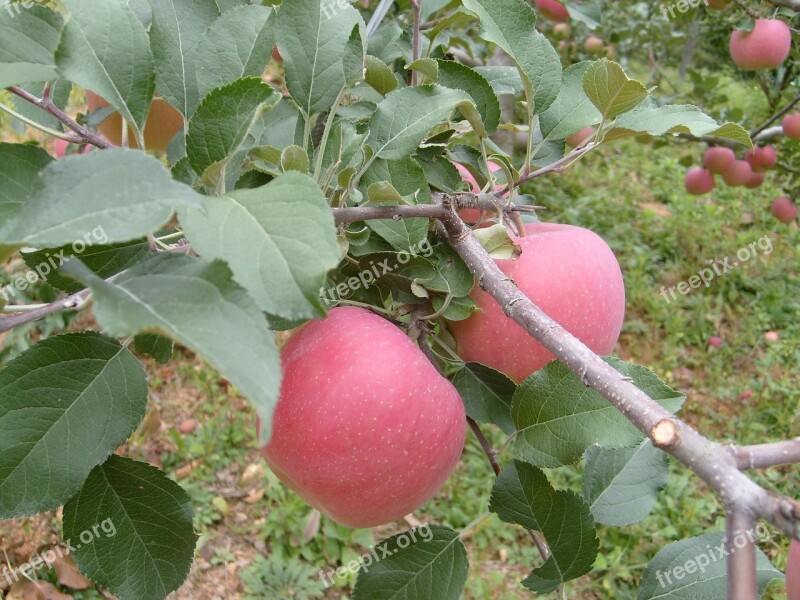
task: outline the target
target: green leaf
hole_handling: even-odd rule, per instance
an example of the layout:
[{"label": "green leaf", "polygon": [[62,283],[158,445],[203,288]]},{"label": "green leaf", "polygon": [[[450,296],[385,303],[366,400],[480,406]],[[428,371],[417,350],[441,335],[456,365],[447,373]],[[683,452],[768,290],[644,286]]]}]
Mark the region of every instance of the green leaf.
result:
[{"label": "green leaf", "polygon": [[642,102],[648,93],[644,85],[637,81],[629,79],[620,64],[605,59],[601,59],[590,64],[583,75],[583,88],[589,98],[601,113],[604,119],[610,119],[632,110]]},{"label": "green leaf", "polygon": [[297,171],[303,173],[308,173],[310,164],[308,155],[304,149],[296,145],[292,145],[282,150],[280,161],[281,167],[284,172],[293,171]]},{"label": "green leaf", "polygon": [[544,140],[555,140],[564,139],[582,129],[601,122],[602,116],[585,92],[583,83],[584,75],[593,63],[586,61],[571,66],[563,72],[563,85],[555,101],[540,117],[539,123]]},{"label": "green leaf", "polygon": [[611,526],[624,526],[636,523],[647,517],[655,504],[658,492],[665,487],[668,481],[668,462],[665,454],[653,446],[649,439],[634,448],[603,448],[599,446],[590,446],[586,452],[586,463],[583,481],[583,496],[589,504],[596,522]]},{"label": "green leaf", "polygon": [[489,508],[505,522],[518,524],[529,530],[542,532],[552,554],[543,565],[535,570],[522,582],[525,587],[537,593],[548,593],[557,589],[561,584],[579,577],[591,571],[599,549],[596,530],[588,507],[581,497],[571,491],[557,491],[551,486],[544,473],[539,469],[520,461],[513,461],[504,468],[494,484]]},{"label": "green leaf", "polygon": [[489,83],[484,77],[474,70],[457,62],[439,60],[438,82],[448,88],[462,90],[470,95],[479,113],[487,134],[492,135],[499,125],[501,114],[500,104],[494,91]]},{"label": "green leaf", "polygon": [[515,244],[509,233],[508,229],[504,225],[496,224],[489,227],[478,229],[474,231],[475,236],[490,256],[496,259],[517,259],[521,253],[521,249],[519,245]]},{"label": "green leaf", "polygon": [[[52,129],[61,130],[64,125],[50,113],[29,102],[15,96],[12,98],[16,112],[44,126]],[[62,79],[53,82],[50,88],[51,100],[55,106],[64,111],[68,103],[73,86],[72,83]],[[46,83],[33,83],[35,84],[20,85],[21,88],[38,97],[42,98]]]},{"label": "green leaf", "polygon": [[370,133],[367,143],[372,147],[378,157],[393,160],[401,159],[411,155],[418,147],[430,129],[448,118],[456,107],[464,102],[472,103],[471,97],[464,92],[435,85],[422,85],[413,87],[398,89],[387,96],[378,106],[370,121],[369,127]]},{"label": "green leaf", "polygon": [[461,596],[467,577],[469,565],[466,550],[457,533],[444,526],[426,526],[398,534],[379,544],[375,555],[382,559],[363,563],[353,593],[353,600],[419,600],[423,598],[441,600],[458,600]]},{"label": "green leaf", "polygon": [[[206,32],[196,49],[197,78],[199,99],[205,98],[211,91],[229,84],[241,78],[260,77],[269,61],[274,43],[274,14],[271,8],[255,5],[239,6],[225,12]],[[190,115],[196,110],[197,104],[187,107]]]},{"label": "green leaf", "polygon": [[93,290],[94,314],[99,324],[111,335],[122,337],[145,332],[165,335],[197,352],[252,401],[261,419],[261,441],[265,444],[270,435],[272,415],[279,391],[280,367],[276,349],[263,314],[244,290],[234,283],[229,268],[219,260],[210,264],[195,258],[164,253],[136,265],[116,278],[113,283],[103,281],[77,260],[69,261],[62,270],[87,283]]},{"label": "green leaf", "polygon": [[187,140],[187,156],[195,172],[203,177],[203,182],[213,188],[224,178],[226,167],[242,144],[255,122],[266,108],[268,101],[277,101],[278,94],[259,78],[244,78],[216,89],[205,97],[189,121]]},{"label": "green leaf", "polygon": [[193,247],[207,259],[223,259],[230,265],[236,281],[246,289],[261,309],[270,314],[288,319],[309,318],[325,314],[318,295],[326,279],[327,272],[338,264],[340,257],[334,221],[326,200],[316,183],[308,175],[292,172],[281,176],[265,186],[251,190],[237,190],[222,198],[206,198],[206,211],[190,210],[180,212],[180,220]]},{"label": "green leaf", "polygon": [[327,174],[333,171],[334,175],[356,165],[361,158],[363,151],[363,145],[367,134],[359,134],[353,124],[343,120],[339,120],[333,125],[322,162],[322,173]]},{"label": "green leaf", "polygon": [[8,519],[54,509],[65,502],[79,490],[92,469],[106,460],[111,453],[130,436],[144,416],[148,392],[145,371],[136,359],[115,340],[93,332],[87,332],[51,337],[41,341],[0,370],[0,518]]},{"label": "green leaf", "polygon": [[[198,70],[205,78],[208,69],[218,63],[198,63],[198,45],[203,39],[206,32],[220,16],[220,11],[214,0],[176,0],[165,2],[155,0],[152,5],[153,20],[150,32],[151,47],[154,55],[157,93],[185,116],[190,116],[203,97],[198,84]],[[212,89],[218,85],[213,85],[208,89]]]},{"label": "green leaf", "polygon": [[[604,398],[583,384],[580,379],[558,361],[553,361],[546,367],[528,378],[519,387],[512,402],[512,416],[518,431],[514,447],[516,455],[540,467],[557,467],[577,462],[589,446],[596,443],[611,449],[636,445],[644,439],[644,435]],[[625,376],[631,378],[638,387],[670,412],[677,412],[685,398],[683,394],[670,388],[648,369],[609,357],[606,361]]]},{"label": "green leaf", "polygon": [[511,402],[517,387],[515,383],[502,373],[479,363],[469,362],[454,376],[453,383],[465,404],[467,414],[478,422],[495,424],[505,433],[509,435],[516,430],[511,417]]},{"label": "green leaf", "polygon": [[193,511],[189,497],[183,489],[159,470],[144,463],[115,455],[94,469],[79,493],[64,506],[63,536],[75,549],[72,555],[81,572],[122,600],[161,599],[180,587],[188,575],[194,558],[194,549],[198,538],[193,529]]},{"label": "green leaf", "polygon": [[17,84],[54,80],[58,78],[54,55],[63,25],[62,16],[48,8],[36,5],[25,8],[20,4],[9,4],[0,8],[0,89]]},{"label": "green leaf", "polygon": [[439,71],[438,63],[436,60],[429,58],[421,58],[405,66],[406,69],[412,71],[416,71],[424,75],[428,79],[428,83],[438,83]]},{"label": "green leaf", "polygon": [[[0,223],[0,240],[11,245],[50,248],[81,242],[88,245],[102,240],[103,244],[124,242],[141,237],[155,230],[170,219],[177,205],[200,205],[199,196],[190,188],[173,180],[168,172],[158,160],[140,151],[120,149],[110,149],[69,157],[49,163],[35,183],[30,185],[28,197],[13,201],[20,188],[14,191],[14,197],[0,196],[0,216],[5,217]],[[65,202],[63,198],[79,198],[81,202]]]},{"label": "green leaf", "polygon": [[[336,0],[293,0],[282,5],[277,17],[276,34],[276,43],[283,58],[286,72],[286,84],[290,93],[305,115],[310,116],[331,108],[342,89],[355,78],[359,77],[364,64],[363,60],[365,25],[358,11],[350,5]],[[360,42],[362,58],[360,66],[354,59],[351,35],[355,29]]]},{"label": "green leaf", "polygon": [[425,243],[417,247],[418,253],[430,259],[435,265],[437,273],[433,280],[424,284],[428,290],[451,294],[456,297],[466,297],[471,291],[475,284],[475,278],[464,261],[449,245],[438,245],[433,249],[425,239]]},{"label": "green leaf", "polygon": [[546,37],[535,29],[536,15],[532,7],[523,0],[463,0],[464,6],[479,16],[482,28],[481,35],[484,39],[497,45],[512,58],[520,71],[525,88],[528,101],[534,114],[544,112],[555,99],[561,86],[562,68],[558,54]]},{"label": "green leaf", "polygon": [[564,2],[567,7],[571,19],[575,21],[583,23],[591,30],[593,30],[600,26],[602,18],[602,6],[599,0],[567,0]]},{"label": "green leaf", "polygon": [[161,336],[153,334],[141,334],[134,337],[134,345],[136,352],[150,356],[154,358],[158,364],[165,364],[171,361],[174,345],[171,339]]},{"label": "green leaf", "polygon": [[506,66],[478,66],[473,69],[486,79],[497,95],[515,95],[520,93],[524,90],[524,86],[519,71],[516,67]]},{"label": "green leaf", "polygon": [[58,69],[62,76],[85,88],[92,90],[108,101],[133,128],[142,146],[141,138],[155,88],[154,61],[147,32],[135,13],[126,3],[119,0],[63,0],[70,15],[64,27],[55,57]]},{"label": "green leaf", "polygon": [[367,55],[365,59],[365,64],[366,72],[364,81],[384,96],[398,87],[398,82],[394,75],[393,71],[381,60],[373,56]]},{"label": "green leaf", "polygon": [[[648,565],[643,575],[637,600],[703,600],[711,598],[722,598],[726,597],[727,581],[727,562],[724,547],[725,532],[718,531],[672,543],[662,549]],[[764,592],[771,581],[784,579],[783,574],[772,566],[768,558],[760,549],[756,547],[756,562],[759,596]],[[760,539],[757,530],[750,533],[756,541]]]}]

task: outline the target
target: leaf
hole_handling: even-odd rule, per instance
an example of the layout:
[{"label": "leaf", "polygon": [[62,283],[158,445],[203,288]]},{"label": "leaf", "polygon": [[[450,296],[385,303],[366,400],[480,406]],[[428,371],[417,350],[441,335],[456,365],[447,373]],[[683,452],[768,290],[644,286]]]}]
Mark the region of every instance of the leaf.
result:
[{"label": "leaf", "polygon": [[436,85],[421,85],[413,87],[399,89],[389,94],[378,106],[370,121],[369,127],[370,133],[367,142],[373,149],[377,157],[395,160],[401,159],[411,155],[418,147],[430,129],[448,118],[456,107],[464,102],[472,103],[470,96],[464,92],[453,90]]},{"label": "leaf", "polygon": [[509,435],[516,430],[511,417],[511,404],[513,395],[517,387],[515,383],[502,373],[479,363],[469,362],[454,376],[453,383],[465,403],[467,415],[480,422],[497,424],[504,433]]},{"label": "leaf", "polygon": [[536,15],[532,7],[523,0],[463,0],[464,6],[479,16],[482,28],[481,35],[484,39],[497,45],[511,57],[520,71],[531,111],[535,114],[545,111],[555,99],[561,86],[562,68],[558,54],[546,37],[535,29]]},{"label": "leaf", "polygon": [[270,435],[272,414],[277,399],[280,380],[280,366],[275,346],[262,313],[246,293],[233,282],[230,271],[221,261],[207,263],[198,259],[165,253],[138,264],[119,276],[111,283],[102,280],[76,260],[68,262],[62,269],[88,284],[93,290],[95,319],[111,335],[122,337],[144,332],[165,335],[197,352],[252,401],[261,419],[261,440],[264,444]]},{"label": "leaf", "polygon": [[[190,188],[173,180],[168,172],[158,160],[140,151],[121,149],[110,149],[48,162],[35,184],[30,185],[27,198],[17,198],[20,188],[13,188],[14,197],[0,196],[0,241],[17,246],[28,245],[40,248],[53,248],[82,241],[86,245],[103,240],[103,244],[124,242],[141,237],[167,222],[178,205],[200,205],[199,196]],[[79,198],[80,202],[65,202],[63,198]],[[1,156],[6,146],[0,146]],[[30,169],[24,177],[31,177]]]},{"label": "leaf", "polygon": [[[661,550],[645,569],[640,585],[637,600],[703,600],[711,598],[722,598],[726,596],[727,582],[727,563],[724,545],[725,532],[718,531],[672,543]],[[763,593],[771,581],[784,579],[783,574],[772,566],[768,558],[760,549],[756,547],[756,561],[759,595]],[[757,530],[749,533],[758,541]]]},{"label": "leaf", "polygon": [[277,101],[277,93],[259,78],[241,79],[214,90],[206,96],[189,121],[187,140],[187,156],[192,167],[198,175],[204,176],[204,183],[213,188],[224,178],[225,169],[270,100]]},{"label": "leaf", "polygon": [[591,31],[600,26],[602,18],[602,6],[599,0],[566,0],[565,2],[571,19],[575,21],[584,23]]},{"label": "leaf", "polygon": [[[583,384],[580,379],[558,361],[553,361],[548,366],[529,377],[519,387],[512,402],[512,416],[518,431],[514,447],[517,456],[540,467],[557,467],[577,462],[589,446],[597,444],[611,449],[636,445],[644,439],[644,435],[604,398]],[[671,413],[677,411],[685,398],[683,394],[671,389],[651,371],[641,366],[629,364],[614,358],[606,358],[607,362],[625,376],[630,377],[637,386]]]},{"label": "leaf", "polygon": [[[51,114],[35,105],[20,98],[14,97],[14,106],[17,112],[39,124],[43,125],[52,129],[61,130],[63,124]],[[55,106],[62,110],[65,110],[73,87],[71,82],[62,79],[53,82],[50,88],[51,100]],[[42,97],[46,83],[39,83],[20,85],[19,87],[38,97]]]},{"label": "leaf", "polygon": [[500,121],[501,113],[500,105],[494,91],[485,78],[474,70],[457,62],[439,60],[438,65],[438,83],[448,88],[461,90],[469,94],[473,101],[483,123],[487,134],[491,135],[496,131]]},{"label": "leaf", "polygon": [[353,600],[417,600],[425,598],[440,600],[458,600],[461,596],[468,574],[468,556],[458,533],[446,527],[426,525],[417,529],[401,533],[386,540],[378,545],[375,556],[380,556],[381,560],[373,562],[371,556],[364,561],[353,591]]},{"label": "leaf", "polygon": [[668,481],[668,462],[665,454],[653,446],[649,439],[634,448],[603,448],[599,446],[590,446],[586,452],[586,464],[583,482],[583,496],[589,504],[596,522],[611,526],[624,526],[636,523],[647,517],[655,504],[658,492],[665,487]]},{"label": "leaf", "polygon": [[63,0],[70,15],[64,27],[55,57],[58,69],[62,76],[85,88],[92,90],[109,102],[129,123],[134,130],[141,146],[143,129],[149,110],[155,87],[154,61],[147,32],[135,13],[128,5],[120,0]]},{"label": "leaf", "polygon": [[106,460],[111,453],[132,434],[145,414],[148,392],[145,371],[136,359],[115,340],[93,332],[85,332],[51,337],[39,342],[0,370],[0,518],[8,519],[54,509],[65,502],[79,490],[92,469]]},{"label": "leaf", "polygon": [[394,75],[393,71],[381,60],[373,56],[367,55],[365,59],[365,81],[377,91],[384,96],[398,87],[398,82]]},{"label": "leaf", "polygon": [[25,8],[20,4],[8,4],[0,8],[0,89],[13,85],[58,79],[54,55],[63,25],[63,19],[59,14],[47,8],[36,5]]},{"label": "leaf", "polygon": [[193,511],[189,497],[183,489],[159,470],[144,463],[114,455],[94,469],[79,493],[64,506],[63,535],[75,549],[72,555],[80,570],[97,584],[107,588],[122,600],[135,600],[164,598],[184,582],[190,570],[198,537],[193,530]]},{"label": "leaf", "polygon": [[593,63],[586,61],[571,66],[563,72],[563,84],[555,101],[540,117],[539,123],[544,140],[564,139],[582,129],[586,127],[600,123],[602,116],[587,95],[583,83],[584,75]]},{"label": "leaf", "polygon": [[[238,6],[227,11],[207,30],[197,46],[196,52],[197,76],[199,99],[205,98],[211,91],[229,84],[241,78],[260,77],[269,61],[274,43],[274,14],[271,8],[255,5],[250,6]],[[192,115],[198,104],[186,107]]]},{"label": "leaf", "polygon": [[637,81],[629,79],[620,64],[605,59],[601,59],[590,64],[585,71],[583,78],[583,88],[590,100],[601,113],[604,119],[610,119],[633,109],[642,102],[648,93],[644,85]]},{"label": "leaf", "polygon": [[277,178],[265,186],[251,190],[237,190],[222,198],[206,198],[206,211],[190,210],[180,212],[180,220],[193,247],[208,260],[223,259],[229,264],[236,281],[246,289],[261,309],[270,314],[289,319],[309,318],[323,315],[324,311],[318,297],[320,287],[324,285],[328,271],[339,263],[340,252],[336,239],[336,229],[330,209],[320,189],[310,177],[296,172],[291,172]]},{"label": "leaf", "polygon": [[172,340],[162,336],[151,334],[141,334],[134,337],[134,345],[136,352],[150,356],[154,358],[158,364],[166,364],[171,360],[174,347]]},{"label": "leaf", "polygon": [[[283,58],[286,72],[286,84],[291,95],[307,117],[331,109],[340,91],[355,78],[359,77],[364,64],[363,60],[365,25],[358,11],[349,4],[335,0],[293,0],[282,5],[277,17],[276,32],[276,43]],[[351,35],[355,28],[360,41],[362,58],[360,66],[352,62],[353,57]]]},{"label": "leaf", "polygon": [[[205,72],[212,64],[199,62],[197,48],[207,31],[220,16],[220,11],[214,0],[174,0],[169,2],[154,1],[152,5],[153,19],[150,35],[151,45],[154,57],[156,80],[156,90],[158,94],[187,117],[191,115],[203,97],[198,83],[198,65],[205,68],[199,70],[206,78]],[[213,89],[217,85],[213,85],[208,89]]]},{"label": "leaf", "polygon": [[505,522],[518,524],[527,529],[542,532],[552,554],[543,565],[535,570],[522,582],[525,587],[537,593],[548,593],[557,589],[561,584],[579,577],[591,571],[599,549],[596,530],[588,507],[581,497],[571,491],[558,491],[553,488],[541,470],[523,462],[514,460],[503,469],[493,487],[489,509]]},{"label": "leaf", "polygon": [[515,259],[519,257],[521,253],[521,249],[519,245],[515,244],[509,233],[508,229],[504,225],[496,224],[489,227],[478,229],[474,231],[475,236],[492,258],[499,259]]},{"label": "leaf", "polygon": [[310,164],[308,155],[302,147],[296,145],[292,145],[282,150],[280,161],[281,167],[284,172],[293,171],[297,171],[303,173],[308,173]]},{"label": "leaf", "polygon": [[486,79],[497,95],[515,95],[522,92],[524,87],[519,71],[516,67],[506,66],[478,66],[473,69]]},{"label": "leaf", "polygon": [[438,63],[436,60],[429,58],[421,58],[406,65],[405,69],[412,71],[416,71],[424,75],[428,79],[428,83],[438,83],[439,72]]}]

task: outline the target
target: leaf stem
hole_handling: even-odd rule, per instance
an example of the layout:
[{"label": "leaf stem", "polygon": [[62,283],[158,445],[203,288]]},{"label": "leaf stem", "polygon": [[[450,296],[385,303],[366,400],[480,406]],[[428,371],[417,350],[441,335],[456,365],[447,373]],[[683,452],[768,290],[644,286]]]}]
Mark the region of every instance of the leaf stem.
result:
[{"label": "leaf stem", "polygon": [[323,134],[319,145],[317,149],[318,154],[314,171],[314,178],[319,185],[323,161],[329,138],[338,108],[343,100],[347,90],[347,85],[340,90],[340,91],[334,103],[326,122]]},{"label": "leaf stem", "polygon": [[81,143],[82,139],[70,135],[47,127],[38,123],[19,113],[3,103],[0,103],[0,110],[1,110],[18,119],[26,124],[39,130],[53,137],[67,141],[71,143]]}]

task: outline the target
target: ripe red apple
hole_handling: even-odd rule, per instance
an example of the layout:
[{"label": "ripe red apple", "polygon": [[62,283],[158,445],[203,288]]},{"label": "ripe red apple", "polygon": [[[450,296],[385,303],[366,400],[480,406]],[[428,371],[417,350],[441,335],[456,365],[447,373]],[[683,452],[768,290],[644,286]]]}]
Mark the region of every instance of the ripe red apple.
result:
[{"label": "ripe red apple", "polygon": [[782,122],[783,131],[786,136],[792,139],[800,139],[800,113],[796,113],[785,116]]},{"label": "ripe red apple", "polygon": [[761,186],[765,180],[766,174],[762,172],[754,172],[748,181],[744,186],[750,189],[755,189]]},{"label": "ripe red apple", "polygon": [[793,539],[791,543],[787,562],[786,577],[787,600],[800,600],[800,544],[797,540]]},{"label": "ripe red apple", "polygon": [[595,36],[591,36],[587,38],[584,44],[584,48],[587,53],[594,54],[598,54],[603,51],[604,47],[603,40]]},{"label": "ripe red apple", "polygon": [[730,0],[707,0],[707,4],[710,9],[717,10],[722,10],[726,8],[730,4]]},{"label": "ripe red apple", "polygon": [[771,144],[763,147],[756,146],[745,154],[745,158],[755,172],[762,172],[773,168],[777,162],[777,156],[774,148]]},{"label": "ripe red apple", "polygon": [[709,192],[714,189],[714,179],[711,172],[700,167],[692,167],[687,173],[685,177],[685,188],[690,194],[697,195],[701,195]]},{"label": "ripe red apple", "polygon": [[723,347],[724,343],[724,341],[721,337],[717,336],[712,336],[709,340],[708,342],[709,346],[713,347],[718,349]]},{"label": "ripe red apple", "polygon": [[595,134],[595,129],[590,126],[585,128],[584,128],[566,138],[566,143],[571,147],[575,148],[580,146]]},{"label": "ripe red apple", "polygon": [[547,18],[553,21],[567,21],[570,17],[567,8],[560,2],[556,0],[536,0],[535,4],[537,9]]},{"label": "ripe red apple", "polygon": [[772,214],[780,221],[785,223],[789,223],[795,220],[798,215],[798,210],[795,204],[788,197],[780,197],[773,202],[771,209]]},{"label": "ripe red apple", "polygon": [[779,341],[780,339],[780,334],[776,331],[767,331],[769,332],[765,332],[764,337],[767,342],[774,343]]},{"label": "ripe red apple", "polygon": [[464,405],[453,385],[440,374],[421,351],[399,328],[368,310],[352,307],[332,308],[327,317],[311,321],[298,330],[281,350],[283,378],[279,400],[274,415],[272,436],[262,453],[273,472],[312,506],[345,526],[356,528],[377,526],[396,520],[416,510],[436,493],[457,465],[465,442],[466,424]]},{"label": "ripe red apple", "polygon": [[704,157],[703,166],[712,173],[721,174],[729,170],[736,158],[735,153],[730,148],[722,147],[710,147],[706,152]]},{"label": "ripe red apple", "polygon": [[727,185],[732,186],[742,186],[747,184],[750,180],[753,174],[752,168],[748,162],[743,160],[736,160],[727,171],[722,174],[723,178]]},{"label": "ripe red apple", "polygon": [[571,35],[572,31],[571,26],[567,23],[558,23],[553,27],[553,31],[554,35],[560,39],[569,39]]},{"label": "ripe red apple", "polygon": [[[160,98],[155,98],[152,103],[149,115],[145,125],[144,139],[147,150],[151,152],[164,152],[172,138],[184,127],[183,115],[164,100]],[[120,145],[122,140],[122,122],[121,115],[117,111],[105,119],[98,127],[98,132],[115,145]],[[86,99],[89,110],[93,111],[108,106],[108,102],[93,92],[87,90]],[[139,148],[133,131],[129,128],[128,140],[130,148]]]},{"label": "ripe red apple", "polygon": [[[613,350],[621,330],[625,308],[625,292],[621,269],[612,251],[598,235],[586,229],[570,225],[546,223],[526,224],[526,236],[515,240],[523,252],[517,260],[497,260],[498,267],[519,286],[520,290],[538,306],[596,353],[607,354]],[[464,321],[451,323],[451,329],[458,344],[459,353],[464,360],[480,362],[504,373],[519,383],[554,359],[553,355],[515,322],[506,316],[501,308],[489,294],[476,286],[471,295],[481,310]]]},{"label": "ripe red apple", "polygon": [[730,40],[730,53],[734,63],[743,70],[773,69],[781,65],[788,57],[791,47],[791,31],[784,21],[773,19],[757,19],[753,31],[737,30],[733,31]]}]

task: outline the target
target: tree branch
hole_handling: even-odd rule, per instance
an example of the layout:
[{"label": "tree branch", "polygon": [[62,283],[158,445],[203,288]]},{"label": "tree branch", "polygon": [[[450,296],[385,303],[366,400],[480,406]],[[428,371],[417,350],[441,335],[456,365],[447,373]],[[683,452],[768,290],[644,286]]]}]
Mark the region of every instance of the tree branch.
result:
[{"label": "tree branch", "polygon": [[5,317],[0,317],[0,333],[6,332],[16,327],[45,317],[45,316],[66,310],[79,310],[88,300],[90,293],[88,290],[84,290],[34,310],[22,312]]},{"label": "tree branch", "polygon": [[[756,554],[756,549],[754,541],[755,531],[755,519],[750,513],[734,509],[728,512],[727,519],[726,543],[728,552],[727,563],[727,600],[752,600],[758,598]],[[738,545],[743,539],[743,545]]]},{"label": "tree branch", "polygon": [[[576,160],[599,145],[593,142],[590,142],[585,145],[574,149],[567,155],[552,164],[529,173],[520,178],[516,183],[517,187],[526,182],[552,172],[561,172],[565,166]],[[506,190],[498,190],[498,193],[502,193]]]},{"label": "tree branch", "polygon": [[800,93],[795,98],[779,111],[758,127],[752,130],[750,133],[751,138],[755,138],[770,126],[793,109],[800,101]]},{"label": "tree branch", "polygon": [[769,0],[770,3],[776,6],[787,8],[796,11],[800,12],[800,0]]},{"label": "tree branch", "polygon": [[[421,10],[421,4],[422,0],[410,0],[413,12],[413,23],[412,46],[412,62],[417,61],[420,57],[420,32]],[[418,71],[412,70],[410,74],[410,85],[416,85],[418,81]]]},{"label": "tree branch", "polygon": [[800,437],[792,440],[774,443],[748,446],[731,446],[730,449],[740,470],[761,469],[784,465],[800,463]]}]

